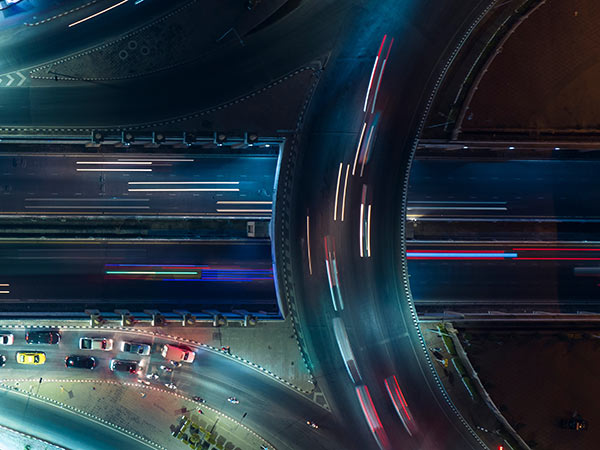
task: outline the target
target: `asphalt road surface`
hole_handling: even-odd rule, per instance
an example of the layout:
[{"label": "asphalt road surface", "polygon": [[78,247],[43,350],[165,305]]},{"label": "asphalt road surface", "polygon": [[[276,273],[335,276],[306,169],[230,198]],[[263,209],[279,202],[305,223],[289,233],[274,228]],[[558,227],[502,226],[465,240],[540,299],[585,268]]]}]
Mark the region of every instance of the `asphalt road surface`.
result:
[{"label": "asphalt road surface", "polygon": [[[484,448],[472,430],[465,426],[439,387],[420,337],[403,270],[404,245],[400,231],[404,215],[402,191],[413,142],[423,108],[439,72],[463,31],[469,27],[488,2],[385,2],[369,2],[369,8],[354,7],[347,20],[339,23],[339,44],[332,53],[325,73],[311,105],[306,130],[299,148],[301,173],[293,187],[296,202],[292,207],[290,240],[293,258],[291,269],[296,281],[295,290],[302,333],[321,388],[334,403],[333,410],[355,432],[350,440],[339,444],[337,448],[376,448],[414,450],[460,450]],[[388,394],[384,380],[395,375],[410,412],[412,436],[408,433]],[[350,347],[353,358],[343,357],[342,347]],[[334,323],[339,323],[347,336],[334,332]],[[302,246],[294,245],[301,238]]]},{"label": "asphalt road surface", "polygon": [[[190,0],[151,1],[147,0],[137,5],[133,1],[129,1],[114,9],[85,22],[86,25],[69,27],[70,24],[121,2],[117,0],[113,2],[97,1],[81,8],[84,3],[74,0],[26,0],[2,12],[0,20],[1,53],[0,62],[0,74],[47,62],[71,52],[79,51],[106,40],[117,37],[121,34],[140,26],[149,21],[162,16],[188,2]],[[40,25],[28,26],[24,24],[35,24],[42,21]]]},{"label": "asphalt road surface", "polygon": [[252,311],[278,311],[273,281],[270,243],[266,241],[189,242],[155,241],[36,241],[5,241],[0,244],[0,265],[2,292],[0,299],[3,311],[48,311],[61,312],[97,308],[103,311],[111,311],[115,308],[130,308],[133,312],[155,307],[167,311],[175,309],[187,309],[194,312],[215,308],[224,311],[237,308]]},{"label": "asphalt road surface", "polygon": [[[345,2],[307,1],[292,14],[262,31],[244,37],[243,46],[232,32],[228,38],[213,44],[203,51],[197,60],[181,66],[129,80],[100,82],[64,81],[37,82],[35,87],[4,89],[0,98],[0,125],[26,127],[33,126],[129,126],[168,119],[207,109],[257,90],[294,70],[318,60],[325,60],[339,29],[332,25],[331,17],[344,17],[353,6]],[[223,20],[222,34],[231,27],[231,22]],[[145,3],[159,7],[164,3],[146,0]],[[107,17],[91,27],[106,24]],[[243,2],[233,2],[238,8],[243,9]],[[202,83],[197,82],[201,75]]]},{"label": "asphalt road surface", "polygon": [[592,244],[583,242],[559,243],[535,242],[523,242],[435,243],[411,243],[407,250],[409,262],[410,286],[419,312],[440,312],[447,310],[466,312],[486,312],[490,310],[514,312],[548,311],[555,312],[600,311],[598,297],[600,290],[600,249]]},{"label": "asphalt road surface", "polygon": [[417,160],[412,164],[408,194],[408,217],[418,220],[429,220],[454,217],[480,219],[547,219],[557,221],[568,219],[591,220],[600,219],[600,192],[597,188],[597,174],[600,169],[600,161],[588,160],[571,161],[567,160],[469,160],[433,159]]},{"label": "asphalt road surface", "polygon": [[277,157],[237,156],[213,156],[149,154],[121,155],[59,155],[35,154],[0,154],[0,214],[61,215],[189,215],[270,217],[271,206]]}]

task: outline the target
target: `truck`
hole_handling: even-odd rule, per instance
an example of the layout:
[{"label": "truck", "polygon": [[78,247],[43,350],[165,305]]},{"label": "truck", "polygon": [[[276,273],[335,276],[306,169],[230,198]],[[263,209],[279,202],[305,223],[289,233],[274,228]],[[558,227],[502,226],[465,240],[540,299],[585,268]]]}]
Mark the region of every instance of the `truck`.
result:
[{"label": "truck", "polygon": [[164,344],[161,353],[163,357],[168,360],[177,362],[181,361],[189,363],[193,362],[195,357],[195,353],[190,349],[174,345],[168,344]]}]

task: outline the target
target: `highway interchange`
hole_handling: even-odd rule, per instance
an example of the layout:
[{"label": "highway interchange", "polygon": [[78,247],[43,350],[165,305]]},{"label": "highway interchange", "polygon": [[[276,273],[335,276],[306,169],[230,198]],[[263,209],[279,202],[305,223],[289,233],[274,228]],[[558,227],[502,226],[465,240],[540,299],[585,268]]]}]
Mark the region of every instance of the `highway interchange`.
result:
[{"label": "highway interchange", "polygon": [[[131,279],[133,267],[142,267],[149,277],[151,264],[162,266],[219,264],[228,267],[239,264],[266,271],[273,258],[296,291],[293,309],[317,385],[333,408],[331,413],[273,379],[219,354],[199,349],[195,364],[175,370],[173,377],[181,392],[191,396],[201,391],[208,403],[233,415],[240,410],[225,401],[228,395],[239,397],[249,415],[246,423],[278,448],[369,448],[419,450],[462,450],[486,448],[441,386],[424,346],[415,313],[420,301],[479,300],[488,293],[490,274],[497,274],[496,303],[506,298],[512,285],[501,282],[519,269],[521,287],[530,277],[547,277],[548,270],[573,274],[572,262],[498,261],[472,262],[406,261],[406,251],[456,250],[456,245],[426,243],[405,245],[405,216],[433,217],[430,200],[448,208],[450,201],[471,202],[486,216],[504,214],[569,217],[591,213],[594,194],[575,202],[541,198],[533,212],[528,198],[515,198],[521,187],[533,198],[540,196],[530,178],[516,176],[530,162],[508,161],[493,166],[480,161],[458,166],[452,161],[411,161],[432,94],[449,58],[465,34],[495,2],[479,0],[440,2],[365,2],[305,0],[298,9],[270,27],[245,38],[243,45],[231,40],[207,50],[201,60],[138,79],[99,83],[46,81],[31,87],[5,89],[0,104],[1,127],[102,126],[144,125],[201,111],[263,87],[293,70],[309,65],[326,67],[307,110],[300,141],[292,139],[284,152],[297,153],[299,158],[284,167],[274,191],[275,158],[208,158],[191,161],[151,161],[147,154],[130,158],[82,155],[0,156],[2,213],[30,214],[32,210],[72,214],[76,206],[87,214],[106,214],[108,210],[139,214],[219,214],[219,200],[265,202],[275,197],[274,237],[277,247],[292,256],[271,255],[270,244],[197,243],[171,249],[176,244],[88,243],[49,243],[30,250],[25,243],[5,243],[0,263],[8,277],[4,283],[18,299],[103,301],[113,306],[126,295],[128,301],[139,302],[172,296],[179,301],[207,301],[195,293],[192,280],[173,281],[186,287],[157,288],[156,279]],[[63,357],[75,350],[80,332],[65,330],[63,343],[48,351],[49,362],[43,369],[5,367],[13,377],[64,376]],[[273,281],[257,280],[241,284],[235,279],[226,288],[203,285],[202,296],[274,301]],[[165,189],[166,183],[213,181],[213,193],[130,191],[131,182]],[[5,72],[42,63],[60,53],[42,47],[25,59],[4,57]],[[388,396],[385,379],[396,379],[411,413],[403,417]],[[535,290],[543,302],[557,301],[556,292],[570,287],[532,284],[523,296]],[[75,50],[73,36],[59,29],[64,20],[51,24],[62,39],[52,43],[64,54]],[[104,16],[83,32],[90,43],[103,39]],[[541,181],[560,180],[549,162],[536,162]],[[149,0],[137,19],[141,23],[157,14],[160,3]],[[514,251],[510,243],[499,245],[486,242],[475,247],[476,251]],[[216,193],[218,182],[239,182],[240,191]],[[420,273],[437,278],[453,277],[452,286],[429,283]],[[94,377],[112,377],[103,356]],[[511,173],[511,192],[494,173],[501,170]],[[351,348],[355,369],[349,369],[340,349]],[[485,198],[465,197],[473,187],[493,194]],[[137,23],[125,23],[124,14],[110,26],[125,30]],[[49,267],[48,252],[63,254],[56,267]],[[111,172],[116,167],[143,168],[153,172]],[[38,35],[20,37],[14,48],[30,44]],[[591,285],[581,292],[583,303],[598,288]],[[269,215],[271,207],[257,203],[257,215]],[[202,73],[202,83],[190,84],[190,74]],[[474,286],[473,272],[489,281]],[[320,423],[319,431],[306,426],[309,418]],[[206,256],[198,258],[194,248],[202,246]],[[109,270],[108,264],[122,264],[125,269]],[[17,401],[6,394],[0,404]],[[23,281],[34,274],[36,286]],[[158,364],[159,356],[151,356],[149,364]],[[103,170],[82,172],[78,166]],[[448,195],[449,182],[457,193]]]}]

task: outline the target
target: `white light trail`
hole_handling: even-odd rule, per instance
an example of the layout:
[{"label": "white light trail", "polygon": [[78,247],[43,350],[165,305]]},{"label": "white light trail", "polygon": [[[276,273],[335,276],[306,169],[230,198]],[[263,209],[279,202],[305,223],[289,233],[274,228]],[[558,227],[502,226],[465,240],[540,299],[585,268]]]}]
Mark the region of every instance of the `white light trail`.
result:
[{"label": "white light trail", "polygon": [[25,208],[32,209],[97,209],[150,209],[150,206],[125,206],[91,205],[54,205],[25,205]]},{"label": "white light trail", "polygon": [[478,210],[501,211],[506,211],[508,207],[465,207],[459,206],[455,207],[443,206],[414,206],[412,207],[407,207],[408,210]]},{"label": "white light trail", "polygon": [[343,165],[341,161],[339,168],[337,182],[335,197],[334,208],[334,213],[333,217],[335,222],[337,219],[337,209],[339,193],[340,183]]},{"label": "white light trail", "polygon": [[367,161],[367,159],[371,144],[373,135],[374,135],[374,125],[372,125],[370,129],[369,134],[365,147],[365,154],[361,162],[361,166],[360,177],[364,176],[363,175],[365,165]]},{"label": "white light trail", "polygon": [[342,201],[342,210],[341,219],[342,223],[344,221],[345,213],[345,205],[347,188],[350,165],[348,163],[346,170],[344,186]]},{"label": "white light trail", "polygon": [[369,83],[365,98],[363,109],[363,112],[366,112],[370,90],[372,86],[372,82],[379,58],[379,54],[375,59],[371,74]]},{"label": "white light trail", "polygon": [[360,223],[359,232],[360,252],[360,258],[364,257],[364,253],[363,246],[364,245],[363,240],[364,219],[364,203],[361,203],[360,210]]},{"label": "white light trail", "polygon": [[272,204],[272,201],[217,201],[217,204],[266,204]]},{"label": "white light trail", "polygon": [[129,0],[123,0],[118,3],[101,11],[98,12],[78,21],[72,23],[68,26],[69,28],[77,25],[91,19],[111,10],[127,2]]},{"label": "white light trail", "polygon": [[375,92],[374,99],[372,104],[371,115],[374,111],[374,110],[378,93],[382,76],[384,72],[385,68],[394,40],[394,38],[392,38],[389,45],[386,56],[382,65],[377,85]]},{"label": "white light trail", "polygon": [[118,161],[129,162],[138,162],[136,161],[145,162],[147,161],[152,162],[193,162],[196,160],[192,159],[156,159],[144,158],[142,159],[118,159]]},{"label": "white light trail", "polygon": [[357,163],[360,151],[364,136],[365,131],[367,124],[365,121],[363,124],[357,148],[353,165],[352,174],[354,177]]},{"label": "white light trail", "polygon": [[367,220],[367,257],[371,257],[370,245],[371,237],[371,204],[368,205]]},{"label": "white light trail", "polygon": [[76,164],[81,164],[81,165],[85,164],[94,165],[151,165],[152,163],[153,162],[141,161],[130,162],[110,161],[77,161]]},{"label": "white light trail", "polygon": [[222,213],[229,213],[233,212],[242,213],[263,213],[268,214],[272,213],[272,210],[268,209],[217,209],[217,212]]},{"label": "white light trail", "polygon": [[103,168],[99,169],[78,169],[80,168],[76,169],[78,172],[152,172],[152,169],[130,169],[126,168],[122,169],[107,169]]},{"label": "white light trail", "polygon": [[157,189],[151,188],[146,189],[140,188],[131,188],[127,190],[130,192],[239,192],[240,188],[166,188],[162,189],[158,188]]},{"label": "white light trail", "polygon": [[183,182],[156,181],[150,181],[146,182],[138,181],[131,181],[127,184],[134,185],[167,185],[165,184],[174,185],[193,185],[197,184],[202,185],[212,184],[233,185],[238,185],[241,183],[238,181],[231,182],[215,181],[211,182],[205,181]]}]

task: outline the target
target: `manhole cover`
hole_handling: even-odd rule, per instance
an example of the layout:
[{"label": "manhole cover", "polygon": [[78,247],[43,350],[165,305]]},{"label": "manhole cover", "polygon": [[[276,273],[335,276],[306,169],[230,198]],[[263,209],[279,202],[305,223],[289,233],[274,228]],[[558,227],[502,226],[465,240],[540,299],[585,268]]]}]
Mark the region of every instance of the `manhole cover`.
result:
[{"label": "manhole cover", "polygon": [[141,48],[141,53],[144,55],[148,55],[150,53],[150,49],[148,47],[144,46],[142,47]]},{"label": "manhole cover", "polygon": [[128,52],[125,50],[121,50],[119,53],[119,58],[123,60],[125,60],[128,56]]},{"label": "manhole cover", "polygon": [[137,47],[137,41],[133,40],[128,42],[128,48],[131,50],[135,50]]}]

